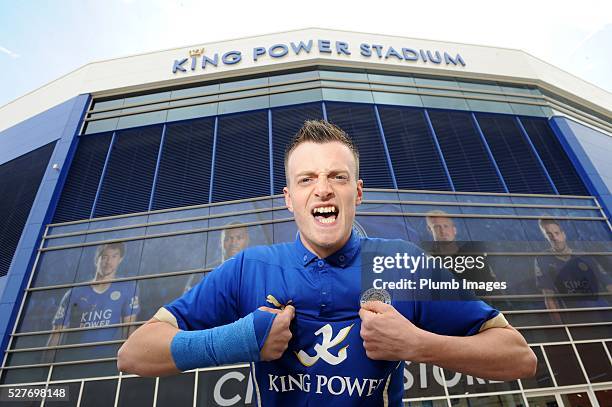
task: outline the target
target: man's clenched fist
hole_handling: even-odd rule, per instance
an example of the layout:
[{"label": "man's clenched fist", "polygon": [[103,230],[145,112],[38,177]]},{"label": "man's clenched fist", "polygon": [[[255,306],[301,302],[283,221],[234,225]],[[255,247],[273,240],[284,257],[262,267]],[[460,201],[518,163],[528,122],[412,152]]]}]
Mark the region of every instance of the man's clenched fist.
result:
[{"label": "man's clenched fist", "polygon": [[364,342],[364,347],[369,358],[375,360],[386,360],[393,361],[406,360],[416,362],[426,361],[426,337],[429,333],[417,327],[402,315],[392,306],[379,301],[372,301],[362,304],[359,314],[362,321],[360,334]]},{"label": "man's clenched fist", "polygon": [[266,307],[261,307],[258,309],[276,314],[277,314],[273,321],[272,326],[263,347],[260,352],[260,360],[265,361],[270,361],[279,359],[287,348],[292,335],[289,328],[291,320],[295,317],[295,310],[293,306],[287,305],[282,311],[277,309]]}]

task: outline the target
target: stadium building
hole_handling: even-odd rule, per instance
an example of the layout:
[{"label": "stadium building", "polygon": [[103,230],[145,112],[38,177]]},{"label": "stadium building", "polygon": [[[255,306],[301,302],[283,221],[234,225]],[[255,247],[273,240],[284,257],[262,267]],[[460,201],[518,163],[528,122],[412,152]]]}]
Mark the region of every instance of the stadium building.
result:
[{"label": "stadium building", "polygon": [[[508,289],[487,297],[525,337],[539,358],[535,378],[506,382],[494,382],[408,361],[403,368],[406,406],[612,406],[611,216],[612,210],[612,94],[519,50],[321,29],[306,29],[149,53],[88,64],[0,108],[0,323],[2,358],[0,385],[3,395],[25,385],[43,388],[60,385],[69,391],[68,401],[44,401],[42,405],[89,406],[253,406],[256,399],[247,364],[200,370],[160,379],[120,375],[116,368],[116,352],[129,332],[150,318],[161,305],[182,294],[237,248],[295,240],[296,228],[280,194],[285,183],[283,156],[286,143],[306,119],[325,119],[338,125],[354,139],[361,153],[361,177],[366,188],[364,203],[358,208],[355,229],[368,236],[401,238],[419,243],[435,240],[431,210],[451,222],[454,240],[483,244],[496,279],[508,283]],[[91,285],[102,274],[111,275],[111,285]],[[564,247],[564,256],[554,256],[555,245]],[[41,400],[13,405],[41,405]]]}]

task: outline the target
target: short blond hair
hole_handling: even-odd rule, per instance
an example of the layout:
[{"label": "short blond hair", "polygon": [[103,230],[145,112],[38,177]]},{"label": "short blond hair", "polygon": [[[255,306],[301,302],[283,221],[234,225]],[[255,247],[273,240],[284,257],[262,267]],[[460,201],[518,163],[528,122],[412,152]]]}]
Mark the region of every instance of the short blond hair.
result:
[{"label": "short blond hair", "polygon": [[285,151],[284,160],[284,164],[287,184],[289,184],[288,171],[288,163],[290,154],[301,144],[307,142],[313,142],[319,144],[331,142],[339,142],[348,147],[354,157],[356,168],[355,179],[359,179],[359,153],[357,147],[349,136],[341,129],[337,126],[324,120],[307,120],[300,129],[292,140],[288,145]]}]

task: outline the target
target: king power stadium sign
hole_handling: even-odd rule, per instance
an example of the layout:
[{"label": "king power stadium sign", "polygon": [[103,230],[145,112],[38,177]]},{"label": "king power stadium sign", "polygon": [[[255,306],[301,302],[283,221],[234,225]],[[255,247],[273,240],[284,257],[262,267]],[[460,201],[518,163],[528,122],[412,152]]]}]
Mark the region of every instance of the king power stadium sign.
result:
[{"label": "king power stadium sign", "polygon": [[427,63],[438,65],[466,67],[465,59],[458,53],[450,53],[446,51],[419,49],[404,47],[385,46],[380,44],[360,43],[358,50],[351,49],[349,43],[341,41],[317,40],[304,41],[274,44],[268,47],[255,47],[244,53],[239,50],[232,50],[222,53],[216,52],[208,55],[203,47],[189,50],[189,56],[181,59],[175,59],[172,68],[172,74],[179,74],[200,69],[215,68],[221,65],[229,66],[238,64],[245,58],[251,58],[255,63],[265,58],[280,59],[292,54],[297,56],[308,54],[316,50],[323,55],[337,55],[349,58],[355,53],[367,59],[391,60],[423,64]]}]

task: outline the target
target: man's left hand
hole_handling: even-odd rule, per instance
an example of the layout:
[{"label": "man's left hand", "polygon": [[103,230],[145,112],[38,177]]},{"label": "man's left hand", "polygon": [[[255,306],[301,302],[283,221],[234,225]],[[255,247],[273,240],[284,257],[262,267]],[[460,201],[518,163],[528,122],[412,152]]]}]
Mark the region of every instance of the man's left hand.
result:
[{"label": "man's left hand", "polygon": [[372,301],[362,304],[359,314],[362,321],[360,334],[364,342],[367,357],[374,360],[388,360],[393,361],[406,360],[416,362],[425,361],[426,342],[425,337],[429,333],[417,327],[402,315],[392,306],[379,301]]}]

